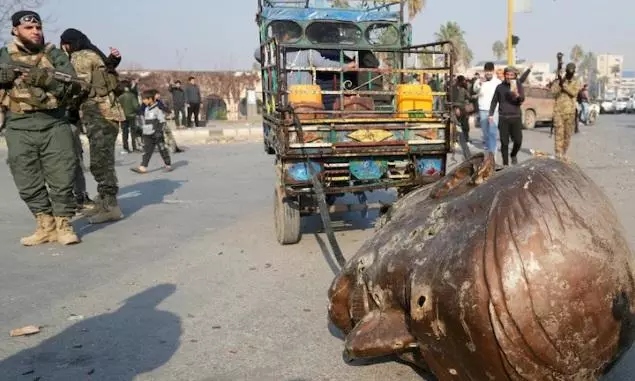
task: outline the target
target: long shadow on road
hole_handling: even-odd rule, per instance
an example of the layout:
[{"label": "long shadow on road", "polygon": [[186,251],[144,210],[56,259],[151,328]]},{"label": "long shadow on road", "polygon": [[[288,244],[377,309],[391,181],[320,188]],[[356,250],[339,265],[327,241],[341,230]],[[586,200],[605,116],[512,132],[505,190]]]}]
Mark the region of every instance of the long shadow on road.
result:
[{"label": "long shadow on road", "polygon": [[175,292],[176,286],[172,284],[161,284],[146,290],[127,299],[124,305],[114,312],[92,317],[77,323],[55,336],[44,341],[36,347],[24,350],[0,362],[0,372],[3,380],[42,380],[57,381],[80,380],[105,380],[132,381],[136,376],[156,369],[169,361],[179,347],[182,330],[181,320],[176,314],[156,309],[161,302]]},{"label": "long shadow on road", "polygon": [[[150,205],[160,204],[164,202],[165,196],[172,194],[186,182],[186,180],[178,181],[162,178],[133,184],[120,189],[118,200],[120,207],[125,218],[129,217],[143,208]],[[109,223],[92,225],[88,223],[87,218],[82,218],[73,223],[75,227],[83,236],[89,234],[109,225]]]}]

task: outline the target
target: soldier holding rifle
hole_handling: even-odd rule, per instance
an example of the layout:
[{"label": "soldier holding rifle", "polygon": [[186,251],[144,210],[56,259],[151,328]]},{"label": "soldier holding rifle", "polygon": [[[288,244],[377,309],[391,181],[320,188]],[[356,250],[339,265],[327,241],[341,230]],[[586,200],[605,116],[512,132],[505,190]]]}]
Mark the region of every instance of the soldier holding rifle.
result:
[{"label": "soldier holding rifle", "polygon": [[557,54],[558,64],[557,79],[549,85],[551,90],[555,97],[553,124],[555,131],[555,157],[561,160],[567,160],[567,153],[575,126],[576,120],[576,109],[577,96],[581,88],[581,84],[575,76],[575,64],[571,63],[567,64],[565,70],[565,76],[563,77],[561,72],[562,68],[562,53]]},{"label": "soldier holding rifle", "polygon": [[30,246],[51,242],[58,242],[65,245],[80,242],[70,222],[76,211],[76,203],[73,191],[75,175],[78,162],[75,150],[72,130],[65,116],[68,101],[86,90],[81,83],[73,79],[75,72],[66,54],[51,44],[45,44],[40,16],[34,11],[18,11],[12,17],[12,42],[0,49],[0,86],[5,92],[1,104],[7,109],[5,138],[8,148],[8,165],[21,198],[36,218],[36,229],[33,234],[20,240],[23,245]]}]

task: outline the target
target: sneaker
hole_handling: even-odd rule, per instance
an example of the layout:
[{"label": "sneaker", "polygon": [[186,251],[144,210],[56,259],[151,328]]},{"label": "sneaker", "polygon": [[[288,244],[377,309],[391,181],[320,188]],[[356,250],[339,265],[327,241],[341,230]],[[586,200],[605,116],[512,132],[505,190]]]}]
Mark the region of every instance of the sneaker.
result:
[{"label": "sneaker", "polygon": [[134,167],[129,169],[132,171],[140,174],[144,174],[147,173],[147,168],[142,166],[138,166],[140,167]]},{"label": "sneaker", "polygon": [[174,169],[171,166],[167,165],[165,166],[164,167],[164,171],[166,172],[170,172]]},{"label": "sneaker", "polygon": [[513,166],[514,165],[518,164],[518,161],[516,156],[512,156],[511,158],[511,162]]}]

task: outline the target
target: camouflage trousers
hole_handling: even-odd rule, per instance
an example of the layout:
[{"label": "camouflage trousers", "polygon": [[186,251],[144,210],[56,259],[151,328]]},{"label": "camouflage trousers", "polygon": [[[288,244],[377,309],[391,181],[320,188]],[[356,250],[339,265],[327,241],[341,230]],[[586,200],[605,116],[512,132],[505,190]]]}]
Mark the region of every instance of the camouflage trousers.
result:
[{"label": "camouflage trousers", "polygon": [[575,113],[560,113],[556,112],[554,115],[554,131],[555,135],[554,139],[555,145],[555,149],[554,149],[556,158],[561,159],[566,158],[567,152],[570,145],[571,137],[573,133],[575,125]]},{"label": "camouflage trousers", "polygon": [[166,142],[169,148],[173,151],[175,151],[178,147],[172,131],[168,123],[164,123],[163,126],[163,131],[165,139]]},{"label": "camouflage trousers", "polygon": [[89,118],[86,114],[83,120],[87,128],[87,136],[89,141],[90,157],[90,170],[97,184],[97,191],[101,199],[110,205],[116,205],[117,202],[116,197],[119,190],[117,177],[115,167],[115,149],[117,136],[119,131],[119,127],[118,123],[104,118],[103,116],[92,114]]}]

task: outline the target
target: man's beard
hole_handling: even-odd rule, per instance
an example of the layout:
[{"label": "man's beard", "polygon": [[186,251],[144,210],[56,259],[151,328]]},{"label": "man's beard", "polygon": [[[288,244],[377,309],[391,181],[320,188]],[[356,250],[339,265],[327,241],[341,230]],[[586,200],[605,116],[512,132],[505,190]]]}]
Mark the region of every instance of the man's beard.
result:
[{"label": "man's beard", "polygon": [[18,38],[22,44],[23,44],[26,49],[32,52],[37,52],[41,50],[44,46],[45,45],[44,40],[44,36],[42,36],[42,41],[37,43],[35,43],[28,39],[23,38],[19,36],[18,37]]},{"label": "man's beard", "polygon": [[565,78],[568,80],[572,79],[574,75],[574,72],[566,72],[565,74]]}]

